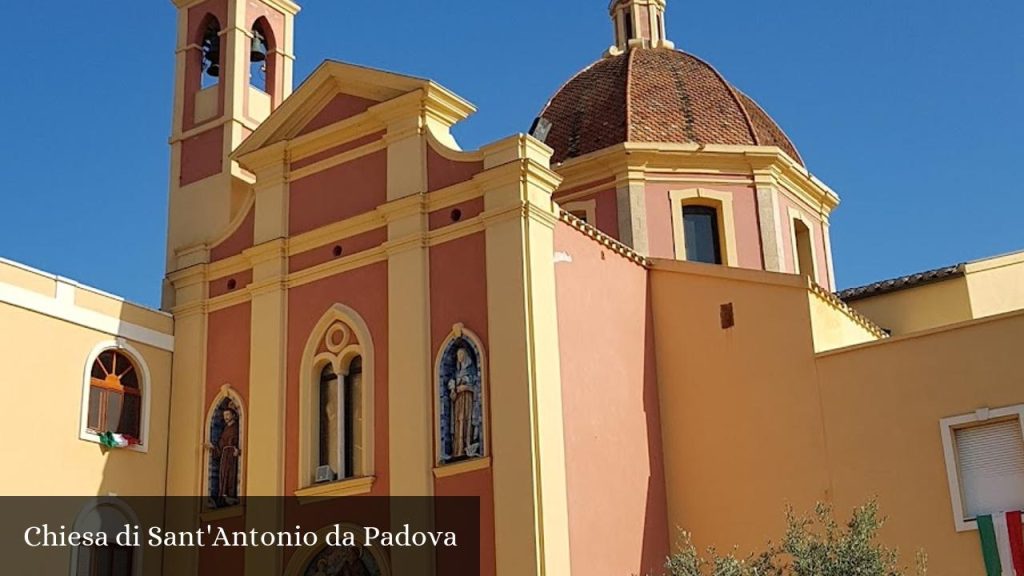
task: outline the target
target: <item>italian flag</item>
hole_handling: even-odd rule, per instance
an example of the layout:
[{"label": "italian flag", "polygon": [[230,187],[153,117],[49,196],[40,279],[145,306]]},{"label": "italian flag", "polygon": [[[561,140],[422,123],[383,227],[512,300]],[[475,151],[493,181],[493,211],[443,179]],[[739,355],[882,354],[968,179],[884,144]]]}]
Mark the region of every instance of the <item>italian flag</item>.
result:
[{"label": "italian flag", "polygon": [[1022,535],[1022,513],[1017,511],[1000,514],[980,516],[976,519],[978,526],[987,576],[1024,576],[1024,535]]}]

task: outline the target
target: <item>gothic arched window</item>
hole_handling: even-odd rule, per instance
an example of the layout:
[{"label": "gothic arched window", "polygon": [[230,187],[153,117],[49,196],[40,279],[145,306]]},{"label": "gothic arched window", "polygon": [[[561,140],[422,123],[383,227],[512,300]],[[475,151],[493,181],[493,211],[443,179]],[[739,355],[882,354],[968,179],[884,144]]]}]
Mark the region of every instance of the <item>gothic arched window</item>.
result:
[{"label": "gothic arched window", "polygon": [[332,364],[325,365],[320,374],[318,393],[318,482],[349,478],[361,475],[358,464],[357,451],[361,451],[363,443],[362,420],[362,397],[364,393],[362,382],[362,356],[356,355],[349,360],[343,374],[337,374]]},{"label": "gothic arched window", "polygon": [[254,24],[251,30],[251,42],[249,62],[250,66],[250,85],[259,89],[266,93],[270,93],[271,68],[272,64],[270,53],[273,48],[273,43],[269,25],[264,18],[260,18]]},{"label": "gothic arched window", "polygon": [[210,15],[206,19],[201,31],[200,47],[201,51],[201,86],[205,88],[218,83],[221,71],[221,26],[216,18]]},{"label": "gothic arched window", "polygon": [[140,382],[141,377],[135,363],[127,354],[115,349],[108,349],[99,354],[91,366],[87,416],[87,431],[97,435],[110,433],[122,435],[130,444],[141,442],[143,394]]},{"label": "gothic arched window", "polygon": [[355,311],[341,304],[334,304],[313,327],[304,349],[300,369],[302,374],[299,394],[300,414],[299,443],[300,491],[318,495],[363,493],[371,488],[374,481],[374,360],[374,349],[368,326]]}]

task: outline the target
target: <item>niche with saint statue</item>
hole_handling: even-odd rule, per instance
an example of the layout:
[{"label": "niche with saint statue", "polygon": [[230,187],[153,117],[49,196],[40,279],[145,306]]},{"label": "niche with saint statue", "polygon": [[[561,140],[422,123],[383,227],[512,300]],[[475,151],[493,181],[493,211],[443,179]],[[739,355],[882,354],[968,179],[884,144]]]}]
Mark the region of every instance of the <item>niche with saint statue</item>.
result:
[{"label": "niche with saint statue", "polygon": [[207,480],[206,509],[212,509],[231,507],[239,504],[242,445],[241,414],[240,405],[234,395],[225,394],[215,402],[210,414],[208,426],[208,440],[205,446],[207,453]]},{"label": "niche with saint statue", "polygon": [[439,464],[447,464],[469,459],[483,457],[485,453],[484,384],[483,354],[477,339],[457,324],[453,333],[446,341],[439,356],[437,369],[438,385],[439,445]]}]

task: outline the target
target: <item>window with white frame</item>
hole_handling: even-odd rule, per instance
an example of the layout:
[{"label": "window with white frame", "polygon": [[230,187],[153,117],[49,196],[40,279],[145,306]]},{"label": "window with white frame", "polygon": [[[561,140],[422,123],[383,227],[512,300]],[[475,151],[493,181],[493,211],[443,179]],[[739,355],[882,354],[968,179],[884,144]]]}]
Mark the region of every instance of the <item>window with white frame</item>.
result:
[{"label": "window with white frame", "polygon": [[97,343],[88,357],[83,382],[80,429],[79,439],[121,448],[125,447],[138,452],[147,452],[150,405],[150,373],[141,353],[121,338]]},{"label": "window with white frame", "polygon": [[1024,405],[990,410],[983,409],[971,414],[942,419],[942,432],[952,504],[958,531],[975,529],[977,516],[1024,509],[1024,429],[1021,422],[1024,417]]},{"label": "window with white frame", "polygon": [[302,382],[299,401],[301,414],[299,463],[301,476],[300,495],[331,496],[368,492],[373,482],[373,345],[367,325],[353,309],[336,303],[323,316],[313,329],[304,349],[301,362]]}]

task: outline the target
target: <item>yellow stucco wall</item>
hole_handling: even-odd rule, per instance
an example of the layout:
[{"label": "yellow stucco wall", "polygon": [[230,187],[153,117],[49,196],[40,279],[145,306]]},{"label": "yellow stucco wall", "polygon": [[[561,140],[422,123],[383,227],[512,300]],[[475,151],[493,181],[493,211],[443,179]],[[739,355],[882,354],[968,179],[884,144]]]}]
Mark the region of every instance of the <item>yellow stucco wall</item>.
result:
[{"label": "yellow stucco wall", "polygon": [[943,281],[883,294],[850,302],[851,306],[896,336],[921,331],[968,320],[973,318],[967,282],[963,276],[947,279]]},{"label": "yellow stucco wall", "polygon": [[[127,303],[64,280],[0,260],[0,347],[4,358],[0,389],[4,390],[5,415],[0,424],[0,434],[7,439],[0,451],[5,470],[18,470],[18,474],[0,474],[0,495],[162,495],[164,490],[171,360],[171,319],[167,315]],[[143,424],[145,451],[122,449],[104,453],[98,443],[81,439],[82,405],[88,360],[102,342],[116,344],[118,338],[144,361],[150,376],[145,385],[150,404],[148,425]],[[81,299],[91,303],[89,309],[77,304]],[[107,313],[97,313],[94,308],[103,308]],[[125,318],[144,322],[136,325]]]},{"label": "yellow stucco wall", "polygon": [[823,288],[812,285],[808,300],[812,325],[812,334],[815,352],[821,352],[877,340],[885,336],[879,328],[847,306]]},{"label": "yellow stucco wall", "polygon": [[[803,277],[681,262],[672,263],[657,261],[650,275],[670,530],[677,527],[693,532],[694,541],[700,548],[713,543],[725,550],[736,544],[745,552],[761,547],[770,536],[779,537],[784,529],[784,507],[788,501],[804,509],[829,496],[827,469],[817,464],[826,461],[826,443],[821,424],[807,288]],[[735,327],[721,329],[720,305],[733,303]]]},{"label": "yellow stucco wall", "polygon": [[[695,544],[751,552],[782,536],[786,504],[807,512],[817,499],[834,503],[841,517],[876,495],[889,520],[882,537],[886,544],[899,547],[910,565],[916,550],[924,547],[931,558],[929,575],[937,576],[982,573],[977,532],[956,533],[939,424],[944,417],[1024,403],[1020,375],[1024,366],[1019,344],[1024,340],[1024,313],[1018,312],[815,355],[811,311],[817,306],[793,279],[763,272],[655,265],[651,275],[670,525],[693,531]],[[736,325],[724,331],[720,326],[719,305],[733,302]]]},{"label": "yellow stucco wall", "polygon": [[1018,310],[1024,309],[1024,251],[962,264],[962,273],[942,280],[850,301],[851,306],[897,336]]},{"label": "yellow stucco wall", "polygon": [[921,546],[929,555],[930,576],[954,576],[984,573],[977,531],[956,533],[939,425],[941,418],[970,413],[983,407],[995,408],[1024,403],[1024,388],[1021,384],[1024,360],[1020,352],[1024,336],[1024,314],[1020,312],[823,355],[817,361],[833,497],[838,510],[846,510],[875,496],[890,520],[883,533],[884,540],[900,547],[908,556]]}]

